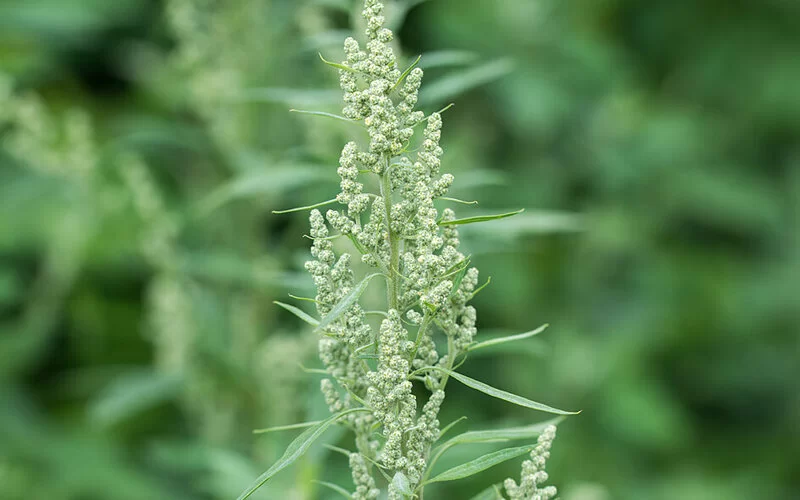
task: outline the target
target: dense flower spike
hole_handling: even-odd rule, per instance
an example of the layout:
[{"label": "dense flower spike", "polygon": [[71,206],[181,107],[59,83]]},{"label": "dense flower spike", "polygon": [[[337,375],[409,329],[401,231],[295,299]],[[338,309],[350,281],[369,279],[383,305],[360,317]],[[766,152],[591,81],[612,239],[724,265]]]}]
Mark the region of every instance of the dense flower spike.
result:
[{"label": "dense flower spike", "polygon": [[[363,12],[366,23],[366,48],[350,37],[344,43],[345,58],[339,66],[339,80],[344,96],[344,117],[362,123],[367,133],[362,142],[348,142],[341,151],[338,169],[341,190],[337,196],[338,208],[310,213],[313,260],[306,263],[317,289],[315,300],[320,318],[319,356],[329,376],[320,383],[325,402],[333,414],[360,407],[364,412],[346,414],[340,421],[354,432],[357,451],[349,454],[356,499],[373,499],[381,495],[375,473],[379,469],[389,480],[385,494],[390,499],[407,499],[414,490],[422,496],[422,483],[427,476],[432,445],[440,436],[439,410],[445,398],[446,372],[459,363],[475,341],[476,309],[469,304],[478,286],[478,271],[459,250],[458,226],[446,223],[457,219],[452,209],[438,210],[434,201],[445,196],[454,180],[453,175],[440,173],[442,116],[414,110],[424,72],[415,66],[401,73],[391,47],[392,33],[384,27],[383,6],[379,0],[366,0]],[[365,264],[386,284],[386,308],[376,312],[384,318],[371,324],[355,293],[368,289],[356,280],[347,246],[338,244],[349,240]],[[529,489],[543,498],[552,490],[531,490],[543,481],[539,465],[552,441],[550,432],[540,442],[532,463],[524,467],[522,485],[507,484],[511,498],[528,498]],[[415,126],[425,124],[421,137],[412,145]],[[380,186],[378,192],[369,192],[369,186]]]},{"label": "dense flower spike", "polygon": [[544,430],[539,438],[536,446],[530,455],[531,459],[523,462],[522,467],[521,481],[518,485],[514,480],[509,478],[503,483],[510,500],[550,500],[556,497],[557,491],[554,486],[541,486],[548,479],[548,475],[545,471],[546,462],[550,455],[549,451],[556,434],[556,427],[551,425]]}]

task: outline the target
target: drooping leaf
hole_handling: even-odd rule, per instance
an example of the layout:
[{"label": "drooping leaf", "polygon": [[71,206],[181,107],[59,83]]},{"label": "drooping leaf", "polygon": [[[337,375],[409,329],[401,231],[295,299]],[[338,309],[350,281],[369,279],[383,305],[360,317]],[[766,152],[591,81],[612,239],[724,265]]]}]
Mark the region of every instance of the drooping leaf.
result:
[{"label": "drooping leaf", "polygon": [[322,330],[335,321],[354,304],[355,304],[367,287],[372,278],[380,275],[380,273],[374,273],[366,277],[349,291],[331,310],[326,316],[321,319],[316,329],[317,331]]},{"label": "drooping leaf", "polygon": [[306,313],[300,309],[294,306],[277,301],[273,301],[273,303],[292,313],[297,317],[307,323],[313,326],[319,326],[320,322]]},{"label": "drooping leaf", "polygon": [[439,226],[454,225],[461,225],[489,221],[511,217],[524,212],[524,208],[520,210],[501,214],[478,216],[439,222]]},{"label": "drooping leaf", "polygon": [[461,71],[457,71],[428,84],[420,93],[420,103],[424,105],[450,100],[459,95],[508,75],[515,68],[513,63],[508,57],[471,67]]},{"label": "drooping leaf", "polygon": [[288,467],[304,454],[310,447],[325,431],[329,427],[342,417],[348,414],[360,411],[368,411],[364,408],[355,408],[340,412],[330,417],[305,431],[296,438],[287,448],[283,456],[265,472],[254,481],[236,500],[244,500],[250,496],[279,472]]},{"label": "drooping leaf", "polygon": [[529,445],[527,446],[508,448],[487,454],[465,463],[454,467],[426,481],[422,484],[428,484],[437,482],[450,481],[461,479],[474,475],[490,468],[498,464],[530,452],[534,447]]},{"label": "drooping leaf", "polygon": [[550,324],[545,324],[536,329],[525,333],[514,335],[490,339],[485,341],[479,342],[467,348],[467,351],[472,351],[508,342],[511,342],[532,337],[544,331]]},{"label": "drooping leaf", "polygon": [[490,396],[516,404],[523,407],[560,415],[572,415],[581,413],[557,409],[541,403],[536,402],[509,392],[498,389],[454,371],[435,366],[424,368],[427,370],[434,370],[442,372],[455,379],[467,386]]},{"label": "drooping leaf", "polygon": [[290,430],[302,428],[311,427],[320,423],[322,421],[312,421],[303,423],[293,424],[260,429],[256,429],[252,431],[255,434],[262,434],[286,430]]},{"label": "drooping leaf", "polygon": [[132,373],[127,373],[114,380],[101,394],[98,400],[94,401],[89,409],[89,416],[94,422],[104,426],[109,426],[138,415],[142,412],[170,400],[176,396],[180,389],[181,382],[180,378],[156,372],[144,371],[139,371]]}]

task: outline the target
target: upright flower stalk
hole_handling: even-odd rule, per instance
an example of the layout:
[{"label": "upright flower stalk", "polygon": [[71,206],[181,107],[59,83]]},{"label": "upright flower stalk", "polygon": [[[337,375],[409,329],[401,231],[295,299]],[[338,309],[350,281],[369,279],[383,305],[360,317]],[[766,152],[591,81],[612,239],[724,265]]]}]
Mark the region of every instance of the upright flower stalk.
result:
[{"label": "upright flower stalk", "polygon": [[[433,201],[445,198],[454,176],[441,172],[441,114],[415,110],[424,72],[413,64],[401,73],[391,46],[392,32],[384,27],[383,4],[378,0],[365,0],[366,42],[364,48],[353,38],[345,39],[345,61],[329,64],[337,68],[344,99],[343,119],[362,124],[366,131],[364,146],[348,141],[341,153],[338,170],[341,190],[335,200],[340,207],[322,212],[315,208],[309,214],[312,258],[305,266],[315,282],[318,321],[292,306],[280,304],[315,326],[319,337],[319,356],[327,376],[321,380],[321,391],[333,416],[315,424],[294,441],[286,455],[239,497],[243,499],[297,457],[291,451],[305,447],[329,425],[340,424],[354,433],[353,450],[347,452],[355,488],[350,496],[356,500],[378,499],[384,487],[390,500],[423,498],[425,484],[464,478],[495,464],[550,445],[554,429],[546,434],[548,441],[532,446],[502,450],[434,476],[430,473],[438,457],[455,444],[537,437],[547,425],[463,434],[434,447],[443,435],[438,416],[451,377],[477,390],[509,402],[562,415],[567,413],[497,389],[454,372],[469,352],[489,344],[475,342],[477,310],[469,303],[479,290],[479,272],[459,250],[458,225],[492,218],[457,219],[453,209],[438,211]],[[372,279],[381,276],[386,290],[386,307],[379,325],[372,323],[359,301]],[[333,239],[344,235],[371,273],[357,281],[350,252],[336,252]],[[521,487],[509,480],[506,487],[511,498],[535,498],[530,487],[532,466],[525,466]],[[543,329],[490,342],[522,340]],[[415,140],[415,129],[423,127],[421,140]],[[533,458],[537,468],[544,459]],[[377,187],[370,193],[364,184]],[[532,480],[537,485],[542,473]]]}]

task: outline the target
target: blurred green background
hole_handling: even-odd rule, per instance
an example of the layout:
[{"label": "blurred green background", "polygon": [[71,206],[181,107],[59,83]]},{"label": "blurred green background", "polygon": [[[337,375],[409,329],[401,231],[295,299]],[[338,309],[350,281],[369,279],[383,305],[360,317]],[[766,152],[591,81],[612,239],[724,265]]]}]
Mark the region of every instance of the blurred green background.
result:
[{"label": "blurred green background", "polygon": [[[428,112],[456,103],[444,116],[444,169],[457,175],[452,195],[481,202],[458,213],[526,208],[525,215],[464,229],[464,246],[491,285],[477,299],[480,332],[523,332],[547,322],[552,326],[532,343],[470,359],[464,373],[548,404],[584,411],[561,424],[548,469],[564,500],[800,499],[800,4],[792,0],[410,0],[390,3],[388,16],[407,62],[423,54],[422,109]],[[310,295],[311,282],[302,269],[308,246],[305,214],[275,216],[270,211],[330,199],[338,188],[335,170],[341,146],[358,130],[333,120],[292,113],[288,109],[338,110],[337,76],[316,55],[339,59],[342,39],[359,26],[358,7],[348,0],[0,0],[0,284],[0,500],[230,499],[280,455],[294,433],[252,435],[252,429],[316,419],[325,414],[316,376],[303,373],[298,364],[315,368],[315,338],[293,317],[271,304],[291,293]],[[352,484],[343,458],[317,445],[302,462],[280,475],[260,499],[335,499],[313,480]],[[547,419],[453,386],[442,414],[444,424],[466,414],[461,431]],[[520,470],[513,462],[431,493],[432,498],[462,499]],[[450,464],[486,451],[476,446],[452,453]],[[340,444],[342,436],[330,431],[325,440]]]}]

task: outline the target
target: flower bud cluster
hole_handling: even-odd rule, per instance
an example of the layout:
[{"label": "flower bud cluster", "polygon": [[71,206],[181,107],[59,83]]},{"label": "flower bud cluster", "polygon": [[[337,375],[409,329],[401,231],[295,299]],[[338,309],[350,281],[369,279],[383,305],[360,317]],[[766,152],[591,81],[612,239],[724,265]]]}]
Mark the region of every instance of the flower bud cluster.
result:
[{"label": "flower bud cluster", "polygon": [[556,434],[556,427],[550,424],[538,438],[537,445],[531,453],[531,459],[523,462],[521,478],[519,485],[512,479],[505,479],[504,486],[510,500],[550,500],[556,497],[557,491],[554,486],[539,487],[548,480],[548,475],[545,471],[546,462],[550,455],[549,451]]},{"label": "flower bud cluster", "polygon": [[375,480],[370,474],[364,457],[359,453],[351,453],[349,457],[349,463],[351,470],[353,479],[356,489],[352,495],[352,500],[374,500],[378,498],[380,491],[376,486]]}]

